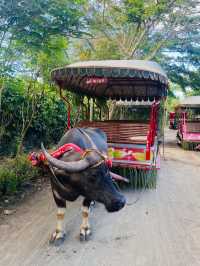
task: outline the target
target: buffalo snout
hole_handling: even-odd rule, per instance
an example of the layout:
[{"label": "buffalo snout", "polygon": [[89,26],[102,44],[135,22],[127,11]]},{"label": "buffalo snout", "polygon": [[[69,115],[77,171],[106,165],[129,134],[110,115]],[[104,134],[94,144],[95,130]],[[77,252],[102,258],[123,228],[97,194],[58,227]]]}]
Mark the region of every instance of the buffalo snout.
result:
[{"label": "buffalo snout", "polygon": [[121,196],[111,202],[109,205],[106,205],[106,208],[108,212],[114,212],[118,211],[124,207],[126,203],[126,200],[124,196],[123,195],[119,195]]}]

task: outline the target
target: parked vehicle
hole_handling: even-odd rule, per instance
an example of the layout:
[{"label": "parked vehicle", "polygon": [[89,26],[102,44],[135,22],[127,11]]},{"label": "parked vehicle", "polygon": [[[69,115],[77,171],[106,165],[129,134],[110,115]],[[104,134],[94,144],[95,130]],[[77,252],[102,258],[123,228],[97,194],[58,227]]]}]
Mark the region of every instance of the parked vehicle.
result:
[{"label": "parked vehicle", "polygon": [[[107,134],[108,150],[108,154],[112,161],[112,167],[115,168],[136,170],[135,175],[138,169],[148,172],[148,170],[155,170],[159,168],[159,157],[158,150],[163,128],[159,125],[162,119],[163,111],[161,107],[167,95],[168,83],[167,76],[158,64],[153,62],[138,60],[108,60],[104,61],[91,61],[75,63],[62,68],[55,69],[52,73],[52,78],[60,88],[61,96],[64,90],[68,90],[73,92],[80,97],[81,101],[80,105],[83,119],[76,122],[75,127],[92,127],[101,129]],[[116,101],[118,105],[123,102],[127,103],[126,109],[132,107],[129,119],[123,118],[113,119],[110,109],[116,108]],[[142,107],[140,103],[148,109],[148,118],[145,120],[138,118],[137,120],[131,119],[131,114],[137,113],[137,109]],[[68,127],[71,122],[68,121]],[[133,175],[133,170],[130,174]]]},{"label": "parked vehicle", "polygon": [[185,149],[194,150],[200,150],[200,96],[189,96],[191,97],[187,97],[176,107],[176,111],[179,119],[178,120],[178,125],[177,140],[180,145]]}]

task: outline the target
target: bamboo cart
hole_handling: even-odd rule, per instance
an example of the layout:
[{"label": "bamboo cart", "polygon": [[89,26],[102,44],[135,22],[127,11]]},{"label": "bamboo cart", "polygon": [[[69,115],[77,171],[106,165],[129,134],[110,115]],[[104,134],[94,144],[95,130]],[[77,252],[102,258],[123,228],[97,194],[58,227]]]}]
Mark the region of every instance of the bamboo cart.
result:
[{"label": "bamboo cart", "polygon": [[200,96],[189,96],[191,97],[187,97],[176,107],[176,111],[178,118],[178,124],[177,141],[184,149],[193,150],[200,150]]},{"label": "bamboo cart", "polygon": [[[70,91],[76,94],[81,100],[79,110],[82,110],[82,119],[77,119],[74,126],[79,127],[93,127],[102,129],[107,134],[108,150],[108,154],[112,161],[112,167],[121,172],[131,179],[131,182],[138,186],[139,181],[141,186],[146,181],[146,177],[155,172],[160,167],[158,150],[162,135],[162,131],[163,103],[167,97],[168,81],[167,76],[158,64],[154,62],[138,60],[107,60],[105,61],[91,61],[75,63],[62,68],[58,68],[52,71],[52,78],[59,87],[61,96],[65,101],[66,99],[63,95],[64,90]],[[115,116],[120,106],[128,110],[129,117],[119,116]],[[137,116],[137,119],[133,119],[134,114],[138,113],[142,107],[146,116],[145,120]],[[71,126],[69,119],[70,115],[68,112],[68,127]]]}]

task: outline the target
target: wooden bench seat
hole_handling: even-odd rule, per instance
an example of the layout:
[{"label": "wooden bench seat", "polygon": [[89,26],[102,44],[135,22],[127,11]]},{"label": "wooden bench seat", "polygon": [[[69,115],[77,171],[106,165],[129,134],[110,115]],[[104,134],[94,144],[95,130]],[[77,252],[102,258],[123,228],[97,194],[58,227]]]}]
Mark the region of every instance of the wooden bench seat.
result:
[{"label": "wooden bench seat", "polygon": [[148,122],[144,122],[140,123],[138,122],[124,121],[116,121],[113,120],[109,121],[82,121],[77,124],[76,127],[92,127],[99,128],[105,132],[107,136],[108,142],[109,143],[115,143],[134,144],[146,144],[147,136],[149,128],[149,126]]}]

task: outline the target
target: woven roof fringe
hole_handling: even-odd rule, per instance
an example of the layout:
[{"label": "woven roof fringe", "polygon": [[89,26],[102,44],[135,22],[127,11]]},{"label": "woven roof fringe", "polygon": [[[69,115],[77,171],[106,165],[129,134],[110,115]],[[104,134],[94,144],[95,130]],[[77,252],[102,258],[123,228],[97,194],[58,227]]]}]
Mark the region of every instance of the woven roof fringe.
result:
[{"label": "woven roof fringe", "polygon": [[61,88],[73,91],[75,93],[87,95],[90,97],[98,97],[110,99],[123,100],[136,100],[140,101],[149,99],[151,101],[155,98],[159,99],[167,95],[168,81],[166,74],[158,64],[152,61],[136,60],[105,60],[103,61],[88,61],[75,63],[62,68],[57,68],[52,71],[52,78]]}]

